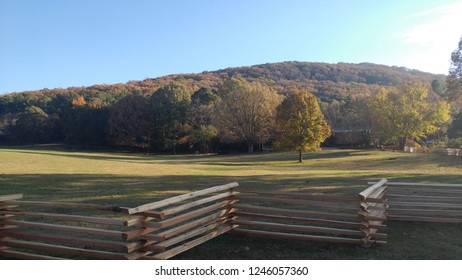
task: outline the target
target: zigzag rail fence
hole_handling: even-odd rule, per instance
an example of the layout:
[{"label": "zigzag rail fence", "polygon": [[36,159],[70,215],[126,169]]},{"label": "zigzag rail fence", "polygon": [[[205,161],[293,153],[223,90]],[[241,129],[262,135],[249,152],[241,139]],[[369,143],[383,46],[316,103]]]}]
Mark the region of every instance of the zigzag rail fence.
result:
[{"label": "zigzag rail fence", "polygon": [[283,192],[240,189],[237,197],[240,202],[234,205],[235,210],[230,215],[235,218],[231,223],[239,227],[233,229],[233,233],[245,235],[280,238],[356,244],[368,246],[373,243],[385,244],[386,233],[377,232],[386,230],[386,226],[383,222],[387,220],[385,214],[387,207],[385,189],[387,180],[384,179],[362,192],[357,196],[335,195]]},{"label": "zigzag rail fence", "polygon": [[[356,196],[301,193],[281,191],[252,190],[239,187],[238,182],[200,190],[131,208],[91,204],[31,201],[22,200],[22,194],[0,195],[0,256],[21,259],[63,259],[67,258],[114,259],[168,259],[225,233],[263,237],[345,243],[367,246],[374,244],[387,244],[386,219],[440,222],[462,222],[462,208],[459,203],[462,199],[462,185],[449,184],[433,185],[390,183],[385,179],[374,183]],[[432,195],[422,198],[415,189],[424,188],[427,195],[434,186],[439,186],[438,193],[447,195]],[[412,215],[419,204],[423,207],[443,207]],[[442,218],[430,217],[426,214],[442,214]],[[460,198],[455,199],[450,191],[454,191]],[[402,200],[404,194],[407,200]],[[409,198],[411,203],[407,206]]]},{"label": "zigzag rail fence", "polygon": [[0,255],[4,257],[30,259],[87,258],[98,259],[167,259],[229,231],[235,226],[230,223],[229,213],[235,200],[233,190],[238,184],[232,183],[202,190],[131,208],[74,203],[23,201],[21,194],[0,196]]},{"label": "zigzag rail fence", "polygon": [[[462,184],[417,183],[401,182],[388,182],[388,194],[390,207],[388,213],[388,220],[393,221],[430,222],[453,223],[462,223]],[[368,184],[374,184],[372,181]]]}]

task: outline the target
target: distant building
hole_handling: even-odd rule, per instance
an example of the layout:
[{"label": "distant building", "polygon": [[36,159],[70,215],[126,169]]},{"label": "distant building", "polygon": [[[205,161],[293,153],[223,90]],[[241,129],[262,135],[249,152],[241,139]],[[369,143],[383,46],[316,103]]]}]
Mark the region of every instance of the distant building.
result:
[{"label": "distant building", "polygon": [[337,128],[333,128],[333,134],[327,141],[326,145],[330,146],[347,147],[367,147],[371,146],[371,128],[345,128],[339,127]]}]

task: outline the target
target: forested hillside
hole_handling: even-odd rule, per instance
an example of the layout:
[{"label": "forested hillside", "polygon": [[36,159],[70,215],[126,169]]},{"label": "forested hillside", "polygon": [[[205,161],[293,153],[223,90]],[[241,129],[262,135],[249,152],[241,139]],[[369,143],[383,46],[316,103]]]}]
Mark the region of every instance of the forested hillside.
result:
[{"label": "forested hillside", "polygon": [[355,64],[345,63],[334,64],[301,62],[284,62],[280,63],[271,63],[246,67],[231,68],[198,74],[189,74],[171,75],[154,79],[148,79],[143,81],[129,82],[127,85],[144,89],[154,89],[164,85],[173,80],[194,88],[206,87],[217,88],[224,79],[232,77],[242,77],[250,81],[258,81],[275,89],[279,92],[284,92],[287,88],[296,87],[307,89],[323,101],[329,102],[335,99],[340,100],[349,95],[375,93],[380,87],[396,87],[407,82],[415,82],[429,85],[435,80],[444,85],[445,76],[422,72],[417,70],[412,70],[401,67],[392,67],[368,63]]},{"label": "forested hillside", "polygon": [[251,81],[258,81],[265,85],[273,87],[281,92],[288,87],[299,87],[308,89],[319,98],[328,97],[340,99],[348,94],[373,93],[380,87],[395,87],[406,82],[413,82],[429,84],[434,80],[444,83],[445,75],[437,75],[400,67],[392,67],[368,63],[355,64],[343,63],[334,64],[301,62],[283,62],[281,63],[273,63],[244,67],[230,68],[197,74],[178,74],[140,81],[131,81],[125,84],[97,85],[86,87],[72,87],[65,89],[44,89],[33,91],[14,93],[6,97],[1,97],[0,110],[4,110],[7,103],[11,103],[15,99],[31,100],[44,98],[43,102],[47,102],[47,97],[51,98],[60,95],[82,95],[88,98],[97,98],[109,104],[113,103],[128,94],[139,94],[150,95],[156,90],[172,81],[178,82],[195,90],[203,87],[215,89],[227,78],[239,76]]},{"label": "forested hillside", "polygon": [[[254,87],[262,87],[279,95],[285,95],[295,88],[307,90],[317,97],[329,123],[333,126],[345,126],[345,121],[351,123],[360,116],[346,116],[345,111],[352,112],[364,103],[364,97],[368,98],[375,95],[382,89],[396,91],[402,84],[411,83],[427,86],[431,95],[438,99],[444,96],[444,75],[438,75],[397,67],[391,67],[367,63],[357,64],[340,63],[336,64],[297,62],[283,62],[244,67],[232,68],[196,74],[179,74],[121,84],[51,89],[14,93],[0,96],[0,144],[25,144],[59,142],[90,147],[103,146],[132,146],[162,150],[180,145],[194,149],[208,150],[210,145],[217,146],[218,142],[225,142],[211,121],[214,117],[214,110],[232,86],[226,83],[231,78],[239,78],[248,82]],[[160,101],[171,107],[182,103],[177,111],[160,113],[159,119],[166,114],[174,114],[171,120],[165,120],[169,125],[168,129],[164,127],[153,128],[155,121],[151,118],[163,110]],[[135,132],[119,131],[120,123],[139,131]],[[152,95],[167,91],[171,94],[163,99]],[[367,125],[359,121],[355,125],[360,128]],[[259,142],[267,139],[269,135],[261,135]],[[141,98],[126,98],[134,95]],[[120,133],[126,133],[125,139]]]}]

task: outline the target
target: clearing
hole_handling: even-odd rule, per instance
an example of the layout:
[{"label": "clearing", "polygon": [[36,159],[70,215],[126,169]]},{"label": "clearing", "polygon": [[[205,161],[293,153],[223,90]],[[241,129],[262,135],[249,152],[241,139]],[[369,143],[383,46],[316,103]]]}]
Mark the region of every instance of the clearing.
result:
[{"label": "clearing", "polygon": [[[130,207],[191,191],[235,181],[240,183],[241,188],[302,191],[343,194],[356,194],[367,186],[367,181],[376,181],[385,178],[396,181],[458,183],[462,181],[462,158],[423,154],[412,154],[367,150],[326,150],[305,155],[305,162],[299,165],[296,153],[265,153],[246,155],[152,155],[75,151],[58,146],[22,148],[0,147],[0,194],[24,193],[24,199],[71,202],[81,202],[125,206]],[[332,244],[316,242],[275,240],[225,235],[178,256],[184,259],[462,259],[462,225],[452,225],[424,223],[389,222],[388,246],[376,246],[366,249],[354,245]]]}]

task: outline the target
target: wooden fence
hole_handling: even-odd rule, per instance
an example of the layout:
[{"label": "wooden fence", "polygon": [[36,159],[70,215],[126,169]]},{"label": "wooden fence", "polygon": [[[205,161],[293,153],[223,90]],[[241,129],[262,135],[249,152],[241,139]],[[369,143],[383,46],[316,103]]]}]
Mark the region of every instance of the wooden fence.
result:
[{"label": "wooden fence", "polygon": [[462,223],[462,184],[440,184],[418,183],[388,182],[389,210],[388,219],[398,221],[432,222],[455,223]]},{"label": "wooden fence", "polygon": [[387,191],[388,183],[387,179],[382,179],[359,194],[361,211],[359,213],[359,218],[362,226],[362,230],[364,234],[363,243],[366,244],[375,243],[384,244],[387,242],[379,239],[386,239],[387,237],[386,233],[379,233],[378,230],[386,230],[387,228],[386,224],[389,206],[388,204]]},{"label": "wooden fence", "polygon": [[236,234],[278,238],[344,243],[369,245],[373,243],[385,244],[387,235],[377,231],[386,229],[386,225],[382,222],[386,220],[386,205],[385,186],[386,180],[382,180],[375,185],[368,188],[358,196],[330,195],[324,195],[304,193],[281,192],[240,189],[237,198],[239,202],[232,207],[236,210],[229,214],[235,218],[231,223],[237,226],[232,232]]},{"label": "wooden fence", "polygon": [[444,149],[442,153],[444,154],[442,155],[455,156],[462,156],[462,149],[451,148],[447,148],[445,149]]},{"label": "wooden fence", "polygon": [[236,193],[234,189],[238,186],[237,182],[210,188],[143,205],[135,208],[127,209],[127,213],[133,215],[141,215],[145,220],[142,226],[140,239],[148,243],[141,250],[147,253],[140,259],[168,259],[229,231],[236,227],[229,222],[232,220],[229,214],[232,210],[233,205],[236,201],[235,197]]},{"label": "wooden fence", "polygon": [[0,255],[6,257],[32,259],[59,259],[65,256],[108,259],[135,259],[141,257],[137,250],[144,245],[139,240],[135,240],[129,229],[142,221],[139,217],[126,218],[120,213],[122,209],[115,207],[89,204],[27,201],[20,200],[23,195],[0,196]]},{"label": "wooden fence", "polygon": [[74,203],[23,201],[21,194],[0,196],[0,256],[11,258],[30,259],[94,258],[105,259],[167,259],[231,230],[235,226],[231,224],[228,215],[235,200],[233,190],[238,184],[232,183],[178,196],[160,201],[131,208]]},{"label": "wooden fence", "polygon": [[225,233],[231,232],[237,234],[275,238],[294,239],[367,245],[387,243],[386,220],[429,222],[462,223],[462,184],[430,184],[389,182],[385,179],[375,183],[357,195],[334,195],[258,190],[239,188],[238,182],[201,190],[131,208],[90,204],[31,201],[22,200],[22,194],[0,195],[0,256],[9,258],[36,259],[86,258],[97,259],[168,259]]}]

